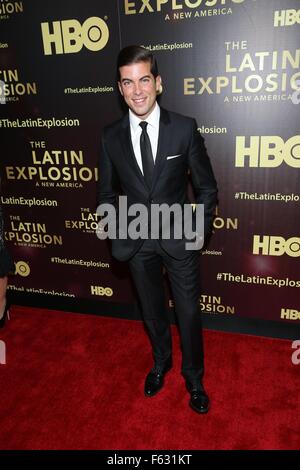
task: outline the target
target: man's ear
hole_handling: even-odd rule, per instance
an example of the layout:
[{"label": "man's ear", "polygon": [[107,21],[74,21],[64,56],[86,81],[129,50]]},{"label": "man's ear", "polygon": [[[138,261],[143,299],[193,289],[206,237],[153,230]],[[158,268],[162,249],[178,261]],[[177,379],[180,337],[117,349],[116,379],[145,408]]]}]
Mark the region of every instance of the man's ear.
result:
[{"label": "man's ear", "polygon": [[120,81],[118,81],[118,87],[121,95],[123,96],[123,93]]},{"label": "man's ear", "polygon": [[156,78],[156,91],[157,95],[160,95],[162,93],[163,89],[162,84],[162,80],[160,75],[159,74]]}]

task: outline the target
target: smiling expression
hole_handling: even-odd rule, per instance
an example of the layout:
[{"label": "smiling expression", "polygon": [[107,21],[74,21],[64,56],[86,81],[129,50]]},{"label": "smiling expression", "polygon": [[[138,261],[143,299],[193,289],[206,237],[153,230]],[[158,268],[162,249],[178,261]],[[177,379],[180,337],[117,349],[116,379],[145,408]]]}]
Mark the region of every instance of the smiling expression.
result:
[{"label": "smiling expression", "polygon": [[144,120],[150,115],[155,106],[157,94],[161,85],[161,79],[160,75],[155,78],[151,72],[151,66],[150,62],[139,62],[119,67],[120,77],[118,84],[120,92],[128,106],[135,115]]}]

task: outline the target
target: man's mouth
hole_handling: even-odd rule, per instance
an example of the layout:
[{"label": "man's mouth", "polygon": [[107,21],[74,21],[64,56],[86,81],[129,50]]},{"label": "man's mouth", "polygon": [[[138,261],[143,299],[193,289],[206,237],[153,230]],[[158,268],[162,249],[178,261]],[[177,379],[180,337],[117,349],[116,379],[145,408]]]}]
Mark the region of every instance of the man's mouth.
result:
[{"label": "man's mouth", "polygon": [[146,98],[139,98],[137,99],[133,99],[133,102],[136,104],[143,104],[146,100]]}]

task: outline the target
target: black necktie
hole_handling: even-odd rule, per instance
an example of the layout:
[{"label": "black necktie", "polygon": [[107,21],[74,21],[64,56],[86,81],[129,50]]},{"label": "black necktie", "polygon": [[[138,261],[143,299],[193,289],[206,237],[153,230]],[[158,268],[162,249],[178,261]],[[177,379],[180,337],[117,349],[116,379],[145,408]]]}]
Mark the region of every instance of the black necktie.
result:
[{"label": "black necktie", "polygon": [[141,126],[142,132],[140,138],[140,147],[142,160],[143,170],[144,177],[147,185],[150,190],[152,181],[154,167],[154,163],[151,146],[151,143],[146,129],[148,124],[146,121],[141,121],[139,125]]}]

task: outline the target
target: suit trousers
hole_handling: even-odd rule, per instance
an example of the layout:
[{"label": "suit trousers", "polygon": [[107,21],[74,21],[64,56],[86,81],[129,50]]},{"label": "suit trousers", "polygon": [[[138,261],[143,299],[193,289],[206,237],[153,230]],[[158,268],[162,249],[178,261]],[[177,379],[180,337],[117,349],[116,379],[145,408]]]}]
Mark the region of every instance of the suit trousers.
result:
[{"label": "suit trousers", "polygon": [[129,266],[142,308],[142,315],[148,331],[154,357],[155,365],[162,367],[171,356],[172,352],[172,347],[170,323],[166,307],[163,276],[163,265],[167,271],[175,304],[175,310],[179,328],[182,353],[182,374],[189,382],[197,384],[202,380],[204,369],[203,341],[201,317],[199,306],[200,285],[199,274],[199,251],[187,251],[186,258],[178,260],[167,254],[162,248],[158,240],[147,239],[136,254],[129,261]]}]

